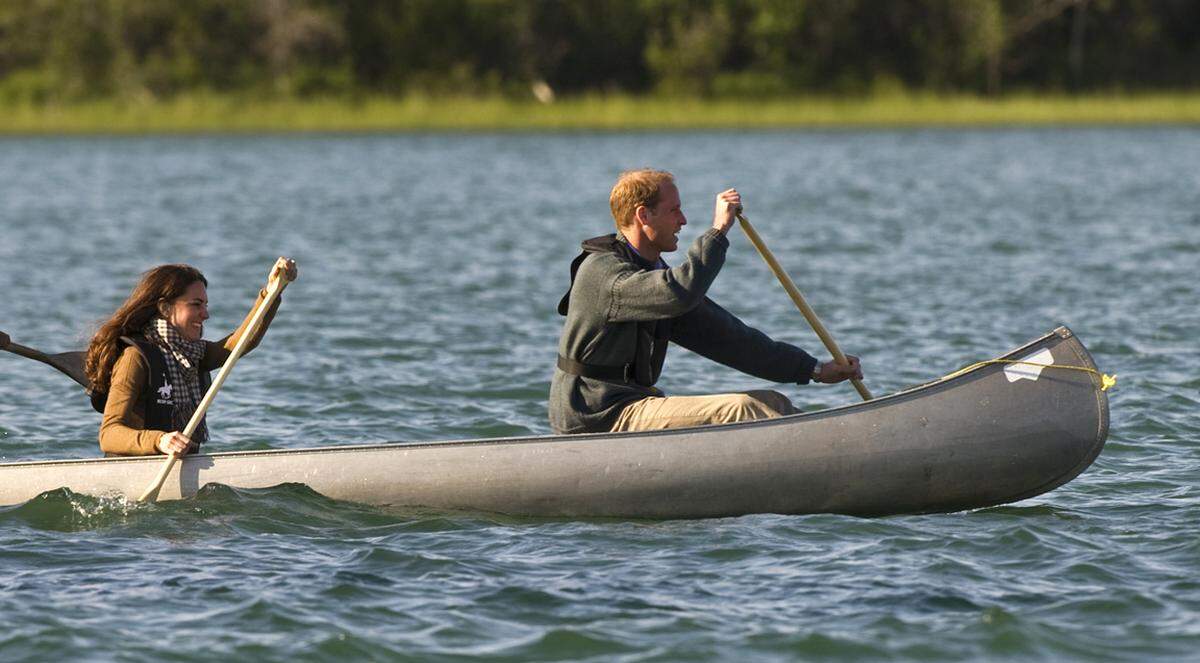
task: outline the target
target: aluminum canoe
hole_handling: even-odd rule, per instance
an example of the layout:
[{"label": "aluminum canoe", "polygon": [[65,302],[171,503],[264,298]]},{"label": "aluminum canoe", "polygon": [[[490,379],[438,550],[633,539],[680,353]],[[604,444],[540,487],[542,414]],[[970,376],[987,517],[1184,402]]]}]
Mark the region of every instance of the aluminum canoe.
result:
[{"label": "aluminum canoe", "polygon": [[[549,436],[214,453],[185,457],[168,476],[158,500],[186,499],[211,482],[249,490],[296,482],[330,498],[391,507],[487,512],[529,516],[667,518],[707,518],[758,513],[879,515],[954,511],[1014,502],[1048,492],[1081,474],[1101,452],[1108,432],[1108,402],[1090,353],[1069,329],[1061,327],[1001,357],[1050,365],[986,364],[870,401],[764,421],[652,432]],[[137,498],[164,462],[160,456],[8,463],[0,465],[0,505],[20,504],[44,492],[65,487],[80,494]]]}]

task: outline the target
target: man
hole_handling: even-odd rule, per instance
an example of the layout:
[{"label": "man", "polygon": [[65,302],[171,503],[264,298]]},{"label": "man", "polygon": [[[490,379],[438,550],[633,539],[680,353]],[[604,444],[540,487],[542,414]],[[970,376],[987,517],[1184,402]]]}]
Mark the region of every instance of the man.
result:
[{"label": "man", "polygon": [[717,195],[712,227],[695,240],[681,265],[669,268],[660,255],[677,250],[679,230],[687,223],[673,176],[665,171],[639,170],[622,173],[609,198],[618,233],[583,241],[583,252],[571,265],[572,287],[559,303],[558,312],[566,317],[549,399],[550,423],[557,433],[573,433],[661,429],[775,417],[798,412],[782,393],[766,390],[707,396],[666,397],[655,385],[670,341],[718,362],[764,380],[805,384],[812,380],[830,384],[862,376],[858,358],[848,357],[849,365],[818,361],[798,347],[773,340],[745,324],[704,296],[724,262],[729,232],[742,205],[740,194],[732,188]]}]

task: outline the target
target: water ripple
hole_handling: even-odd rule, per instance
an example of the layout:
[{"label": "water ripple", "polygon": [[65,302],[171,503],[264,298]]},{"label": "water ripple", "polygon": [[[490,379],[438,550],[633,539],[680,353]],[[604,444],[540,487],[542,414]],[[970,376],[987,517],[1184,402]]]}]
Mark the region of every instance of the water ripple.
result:
[{"label": "water ripple", "polygon": [[[1060,323],[1072,325],[1104,371],[1117,374],[1109,444],[1086,474],[1048,495],[1006,506],[948,515],[885,518],[752,516],[691,522],[579,521],[371,508],[329,500],[300,485],[250,491],[210,485],[188,501],[144,506],[56,491],[1,511],[0,659],[205,660],[617,660],[1183,660],[1200,647],[1200,545],[1194,527],[1200,520],[1200,358],[1194,260],[1200,241],[1200,191],[1179,184],[1177,173],[1195,172],[1200,134],[1191,128],[1052,130],[525,135],[91,138],[0,139],[0,326],[18,341],[55,352],[79,346],[96,321],[115,308],[139,271],[168,260],[194,262],[209,275],[213,333],[232,327],[247,309],[274,256],[292,254],[302,266],[265,343],[242,362],[212,409],[213,445],[228,450],[547,433],[545,398],[561,321],[554,311],[580,238],[612,231],[606,197],[615,171],[642,163],[675,169],[690,220],[684,241],[703,229],[713,192],[737,184],[760,232],[846,350],[862,355],[872,390],[887,394],[1007,350]],[[75,387],[41,364],[0,356],[0,460],[95,456],[98,419]],[[751,324],[821,355],[817,341],[742,236],[734,232],[726,265],[710,294]],[[662,386],[673,394],[760,388],[762,383],[673,349]],[[854,394],[838,387],[784,388],[801,408],[847,404]]]}]

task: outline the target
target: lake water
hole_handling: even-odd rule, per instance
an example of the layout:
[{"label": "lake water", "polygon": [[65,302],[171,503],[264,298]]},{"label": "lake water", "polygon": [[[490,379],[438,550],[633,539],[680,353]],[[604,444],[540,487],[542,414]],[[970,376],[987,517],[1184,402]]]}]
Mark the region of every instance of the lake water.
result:
[{"label": "lake water", "polygon": [[[561,321],[554,311],[580,240],[611,231],[606,195],[618,171],[646,164],[675,171],[690,221],[680,237],[685,246],[709,224],[714,193],[737,185],[749,216],[846,351],[862,356],[870,390],[885,394],[1000,354],[1063,323],[1073,327],[1105,372],[1117,373],[1108,446],[1090,470],[1057,491],[1013,505],[954,514],[880,518],[763,515],[699,521],[543,520],[476,514],[413,514],[332,501],[296,486],[253,492],[211,486],[193,500],[138,507],[61,492],[0,510],[0,660],[142,660],[153,659],[595,660],[998,659],[1176,660],[1200,656],[1200,297],[1200,131],[1193,128],[1047,130],[811,132],[0,139],[0,327],[22,343],[54,352],[82,346],[93,326],[125,298],[141,271],[161,262],[191,262],[207,273],[212,311],[207,337],[223,335],[245,314],[276,256],[293,256],[301,271],[263,345],[237,367],[210,414],[214,449],[230,450],[549,433],[544,403]],[[0,461],[95,456],[98,420],[78,388],[44,365],[0,355]],[[822,356],[818,342],[745,238],[734,230],[728,260],[710,295],[751,324]],[[674,348],[661,386],[678,395],[760,387],[764,384]],[[854,402],[854,390],[842,386],[782,387],[805,410]]]}]

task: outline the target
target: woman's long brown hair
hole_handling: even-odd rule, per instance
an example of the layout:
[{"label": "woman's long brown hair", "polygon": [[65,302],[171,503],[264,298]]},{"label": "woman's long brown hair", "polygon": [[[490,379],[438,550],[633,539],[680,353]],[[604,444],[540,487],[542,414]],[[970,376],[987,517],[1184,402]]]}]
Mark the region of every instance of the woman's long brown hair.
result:
[{"label": "woman's long brown hair", "polygon": [[128,298],[109,319],[104,322],[92,338],[88,348],[84,369],[94,391],[108,392],[113,368],[122,351],[120,337],[138,334],[159,312],[159,303],[169,303],[182,296],[193,283],[200,282],[207,286],[207,281],[199,270],[187,264],[169,264],[156,267],[144,273],[140,281]]}]

